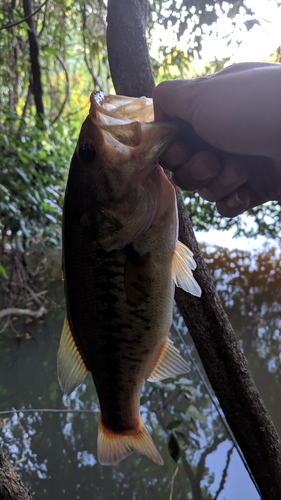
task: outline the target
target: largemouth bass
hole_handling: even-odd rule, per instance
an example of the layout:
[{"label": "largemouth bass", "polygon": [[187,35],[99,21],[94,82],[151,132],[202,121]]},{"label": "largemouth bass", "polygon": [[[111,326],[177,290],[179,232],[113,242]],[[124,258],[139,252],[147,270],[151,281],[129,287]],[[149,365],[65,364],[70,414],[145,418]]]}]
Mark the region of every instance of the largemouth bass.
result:
[{"label": "largemouth bass", "polygon": [[196,266],[191,252],[178,240],[178,217],[174,188],[158,163],[159,156],[173,139],[176,132],[175,127],[168,123],[144,122],[152,118],[152,103],[145,98],[129,98],[96,93],[91,96],[90,113],[83,124],[77,146],[71,162],[64,203],[63,230],[63,270],[66,300],[66,314],[58,354],[58,370],[60,385],[66,394],[71,393],[82,381],[87,373],[91,372],[99,399],[101,410],[98,432],[98,459],[101,464],[115,464],[135,450],[149,457],[158,464],[163,464],[162,459],[141,419],[139,405],[141,390],[144,380],[159,380],[189,371],[189,367],[168,337],[172,316],[175,284],[200,297],[201,291],[191,272]]}]

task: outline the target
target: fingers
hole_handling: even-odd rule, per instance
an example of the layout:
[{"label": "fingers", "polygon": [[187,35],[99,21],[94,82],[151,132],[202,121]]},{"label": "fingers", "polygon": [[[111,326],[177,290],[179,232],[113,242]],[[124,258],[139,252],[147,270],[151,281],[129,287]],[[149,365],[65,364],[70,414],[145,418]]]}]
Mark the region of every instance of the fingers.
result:
[{"label": "fingers", "polygon": [[207,183],[207,185],[201,189],[198,189],[198,193],[199,193],[201,197],[211,202],[218,201],[228,196],[233,192],[234,192],[247,181],[249,173],[247,166],[239,157],[229,156],[225,159],[223,167],[218,175],[214,179]]},{"label": "fingers", "polygon": [[190,149],[186,145],[181,143],[175,142],[167,149],[160,159],[160,163],[163,168],[173,171],[173,172],[188,162],[192,155]]},{"label": "fingers", "polygon": [[248,158],[229,155],[222,160],[209,151],[201,151],[192,156],[186,146],[179,143],[174,143],[165,154],[161,160],[161,164],[164,168],[168,168],[174,172],[173,178],[176,184],[188,191],[198,191],[199,195],[206,200],[212,202],[216,202],[217,209],[222,216],[227,217],[234,217],[242,213],[252,206],[264,201],[258,198],[247,183],[252,169],[249,166],[249,160]]},{"label": "fingers", "polygon": [[210,184],[218,175],[222,169],[219,159],[211,153],[207,151],[202,151],[192,156],[190,160],[174,169],[174,180],[181,188],[190,191],[199,190]]},{"label": "fingers", "polygon": [[242,213],[248,209],[251,202],[251,194],[249,189],[247,186],[247,181],[249,177],[249,170],[247,167],[247,162],[241,158],[231,155],[224,159],[224,164],[217,176],[216,176],[202,188],[198,190],[199,195],[206,200],[212,202],[216,202],[217,209],[222,216],[227,217],[234,217]]},{"label": "fingers", "polygon": [[[191,120],[193,109],[192,105],[194,100],[194,84],[192,80],[168,80],[161,83],[154,89],[153,98],[155,121],[164,121],[168,119],[181,118],[189,122]],[[198,82],[201,79],[197,79]]]},{"label": "fingers", "polygon": [[242,187],[234,191],[230,195],[223,199],[217,202],[216,205],[218,212],[224,217],[234,217],[241,214],[250,208],[251,201],[250,190],[246,187],[242,186]]}]

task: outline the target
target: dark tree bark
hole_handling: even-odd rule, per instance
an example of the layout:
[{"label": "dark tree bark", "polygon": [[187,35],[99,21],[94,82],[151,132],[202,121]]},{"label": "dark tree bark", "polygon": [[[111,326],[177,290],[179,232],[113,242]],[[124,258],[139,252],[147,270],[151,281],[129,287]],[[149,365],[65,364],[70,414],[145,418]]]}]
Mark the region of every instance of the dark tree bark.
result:
[{"label": "dark tree bark", "polygon": [[30,0],[23,0],[24,15],[27,19],[26,21],[28,25],[29,53],[30,52],[31,69],[32,77],[31,79],[32,83],[32,90],[34,97],[37,115],[41,120],[44,114],[43,97],[43,90],[41,78],[41,69],[39,57],[39,45],[37,37],[35,32],[33,20],[32,16],[32,12]]},{"label": "dark tree bark", "polygon": [[15,472],[13,468],[10,464],[6,459],[1,449],[0,450],[0,500],[31,500],[31,496],[28,491],[20,479]]},{"label": "dark tree bark", "polygon": [[229,425],[244,456],[264,500],[281,500],[281,445],[279,437],[273,423],[256,387],[248,368],[247,360],[241,350],[235,334],[222,305],[194,235],[191,223],[186,211],[180,190],[176,189],[180,216],[180,239],[193,251],[198,267],[195,276],[201,287],[203,292],[200,299],[187,294],[180,289],[176,289],[176,298],[177,304],[192,337],[210,382],[223,410]]},{"label": "dark tree bark", "polygon": [[147,2],[142,0],[108,0],[108,15],[107,20],[108,24],[107,37],[108,55],[112,79],[113,80],[116,93],[134,97],[143,95],[151,97],[154,86],[154,81],[152,73],[149,55],[146,42],[146,27],[148,8]]},{"label": "dark tree bark", "polygon": [[[264,500],[281,500],[281,443],[272,421],[266,409],[252,378],[245,358],[239,346],[237,339],[216,291],[211,277],[198,246],[179,189],[177,190],[180,224],[180,239],[193,251],[198,267],[196,273],[196,277],[203,291],[201,300],[177,289],[176,294],[177,304],[193,339],[211,384],[219,400],[229,425],[242,451],[256,483]],[[151,79],[151,69],[148,65],[148,49],[144,42],[147,0],[110,0],[108,4],[108,30],[107,35],[110,67],[114,85],[117,93],[133,96],[152,95],[154,83]]]}]

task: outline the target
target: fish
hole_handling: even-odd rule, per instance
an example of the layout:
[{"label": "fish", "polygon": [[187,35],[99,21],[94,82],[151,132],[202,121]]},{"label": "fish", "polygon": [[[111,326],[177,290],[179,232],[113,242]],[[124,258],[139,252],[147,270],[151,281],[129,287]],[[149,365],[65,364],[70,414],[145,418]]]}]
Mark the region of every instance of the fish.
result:
[{"label": "fish", "polygon": [[82,382],[87,373],[91,373],[99,400],[101,413],[98,425],[97,454],[101,465],[115,465],[134,451],[144,454],[158,464],[163,464],[163,460],[142,420],[140,413],[140,394],[145,380],[154,381],[189,372],[190,368],[168,336],[172,321],[175,284],[199,298],[201,290],[193,275],[196,264],[191,251],[178,240],[178,217],[175,190],[158,162],[159,157],[176,136],[177,128],[174,124],[154,122],[152,101],[144,97],[138,98],[108,95],[101,92],[92,93],[89,114],[83,123],[76,148],[71,161],[65,195],[63,213],[63,274],[66,303],[66,311],[58,353],[58,380],[63,391],[68,395]]}]

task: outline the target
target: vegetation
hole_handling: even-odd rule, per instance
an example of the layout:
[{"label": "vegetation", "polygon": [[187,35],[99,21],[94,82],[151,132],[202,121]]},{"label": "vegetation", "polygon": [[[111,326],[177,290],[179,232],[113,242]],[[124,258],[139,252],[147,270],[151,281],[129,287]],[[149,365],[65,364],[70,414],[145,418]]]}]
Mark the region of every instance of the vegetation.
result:
[{"label": "vegetation", "polygon": [[[0,8],[0,93],[1,99],[0,122],[0,227],[2,243],[2,254],[6,243],[15,244],[20,251],[24,251],[27,240],[40,232],[43,241],[49,244],[58,244],[60,240],[59,226],[61,221],[62,201],[68,166],[82,121],[87,113],[90,93],[94,90],[112,91],[113,87],[110,77],[106,49],[106,3],[102,0],[63,0],[39,2],[31,0],[2,0]],[[225,43],[239,40],[240,32],[236,25],[237,15],[244,15],[244,26],[249,29],[259,22],[244,0],[225,1],[195,0],[149,0],[148,42],[151,47],[158,34],[155,25],[163,39],[157,49],[158,57],[151,60],[157,82],[165,78],[185,77],[192,73],[192,61],[195,55],[201,55],[203,37],[216,29],[216,22],[222,15],[230,19],[230,32]],[[186,193],[186,201],[194,226],[199,229],[207,230],[211,227],[223,229],[236,225],[238,235],[246,232],[245,224],[241,218],[234,221],[221,219],[212,205]],[[276,237],[280,224],[280,207],[278,203],[273,203],[253,211],[248,215],[256,222],[252,234],[264,234]],[[164,41],[163,30],[174,33],[173,44]],[[217,62],[206,67],[206,72],[211,72],[223,65]],[[183,51],[178,44],[183,40],[187,45],[187,51]]]},{"label": "vegetation", "polygon": [[[228,458],[233,450],[233,445],[221,422],[203,383],[194,366],[188,376],[163,382],[146,384],[141,401],[143,416],[164,459],[165,465],[161,468],[136,453],[114,467],[101,467],[96,462],[96,443],[99,408],[91,376],[70,397],[63,396],[56,379],[56,352],[64,311],[59,274],[59,260],[48,267],[46,285],[56,305],[50,308],[47,321],[40,324],[18,318],[14,325],[18,334],[17,347],[8,342],[11,330],[0,336],[0,388],[1,410],[13,406],[18,411],[11,414],[0,414],[0,442],[9,461],[17,467],[26,485],[40,498],[50,498],[60,495],[76,499],[100,494],[102,498],[149,498],[157,493],[159,499],[168,499],[171,479],[177,467],[172,499],[214,500],[226,495],[224,489],[228,474],[232,474]],[[228,252],[222,248],[209,249],[203,246],[202,251],[214,278],[229,317],[233,320],[240,341],[260,390],[274,420],[278,432],[281,433],[280,410],[280,320],[278,316],[281,302],[279,259],[274,251],[261,251],[253,255],[243,251]],[[180,317],[175,314],[175,325],[182,338],[173,330],[173,339],[187,360],[189,350],[194,358],[196,353],[190,342],[190,337]],[[213,468],[214,456],[219,463]],[[221,446],[218,455],[211,455]]]},{"label": "vegetation", "polygon": [[[34,251],[39,240],[43,258],[46,245],[59,245],[63,194],[68,166],[82,121],[87,113],[90,93],[94,90],[112,91],[106,49],[106,2],[99,0],[63,0],[38,2],[30,0],[3,0],[0,7],[0,93],[1,97],[0,124],[0,276],[4,291],[4,306],[9,307],[24,304],[42,306],[42,294],[30,280],[33,273],[28,261],[28,254]],[[227,43],[234,38],[239,42],[239,34],[236,29],[236,16],[243,13],[245,29],[250,29],[259,22],[245,1],[181,0],[149,0],[148,42],[152,49],[156,24],[175,33],[173,47],[163,41],[158,49],[158,56],[151,59],[156,81],[193,75],[192,61],[196,54],[200,57],[204,35],[216,29],[216,22],[222,14],[232,21]],[[189,478],[193,498],[200,487],[201,478],[208,478],[203,498],[210,498],[209,487],[212,482],[204,461],[192,460],[189,450],[203,449],[199,437],[203,429],[208,438],[204,458],[224,440],[224,433],[208,429],[208,417],[211,411],[207,404],[198,411],[194,405],[194,391],[186,379],[172,380],[169,385],[157,384],[145,394],[146,401],[157,421],[160,439],[165,436],[163,447],[168,442],[168,451],[175,462],[181,457],[185,475]],[[270,307],[273,303],[272,315],[279,309],[275,294],[268,295],[268,301],[261,301],[257,288],[258,272],[255,278],[246,257],[240,278],[236,271],[244,257],[238,254],[232,256],[231,269],[235,269],[233,275],[226,269],[227,253],[223,251],[206,257],[219,271],[213,272],[226,301],[229,315],[233,314],[233,304],[237,304],[246,323],[257,319],[250,344],[259,347],[260,356],[270,372],[275,374],[280,363],[279,343],[275,331],[279,324],[277,314],[271,324],[273,331],[267,325]],[[213,206],[186,192],[186,203],[195,228],[207,230],[212,227],[223,230],[235,224],[238,234],[249,233],[243,220],[227,221],[218,216]],[[280,203],[270,203],[248,213],[255,223],[252,234],[264,234],[277,237],[280,227]],[[256,263],[270,276],[268,283],[276,295],[278,291],[270,264],[276,269],[276,256],[269,254],[270,266],[267,257],[260,256]],[[205,74],[221,68],[224,62],[216,61],[206,67]],[[56,427],[51,425],[51,434],[47,444],[50,448],[56,442]],[[57,404],[57,387],[51,386],[50,404]],[[165,405],[173,416],[168,420],[163,417]],[[69,439],[66,457],[73,451],[73,442]],[[176,395],[179,407],[167,406]],[[268,349],[271,338],[275,350],[273,358]],[[189,50],[184,51],[179,43],[185,38]],[[46,469],[43,460],[38,472],[44,474]],[[186,478],[182,473],[181,481],[187,492]],[[156,395],[163,405],[155,408]],[[122,489],[124,476],[120,474],[119,483]],[[180,406],[186,397],[188,402],[184,409]],[[16,397],[21,397],[16,383]],[[16,420],[14,426],[18,432],[19,425]],[[20,294],[20,288],[24,288],[24,296]],[[12,264],[6,257],[12,255]],[[195,474],[198,468],[202,475]]]}]

